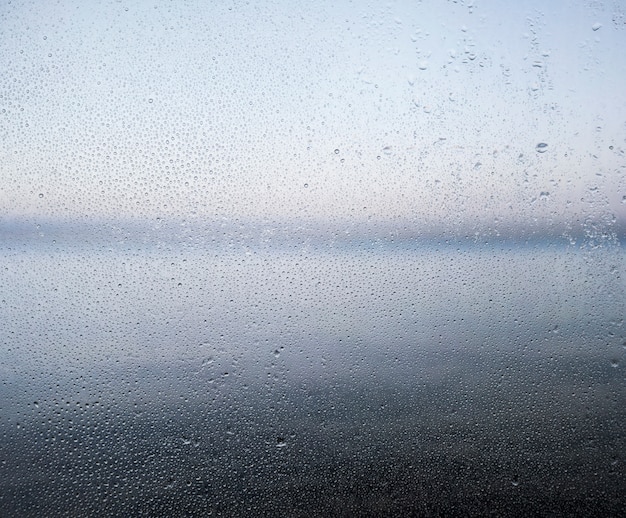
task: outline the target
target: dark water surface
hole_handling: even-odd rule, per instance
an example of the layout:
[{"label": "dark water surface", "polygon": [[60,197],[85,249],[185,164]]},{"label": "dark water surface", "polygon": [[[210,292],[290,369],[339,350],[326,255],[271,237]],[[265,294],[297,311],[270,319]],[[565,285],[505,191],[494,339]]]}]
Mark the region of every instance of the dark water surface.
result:
[{"label": "dark water surface", "polygon": [[0,516],[573,516],[617,516],[625,514],[625,410],[622,254],[617,250],[593,253],[572,246],[427,247],[421,250],[285,251],[114,248],[60,251],[53,247],[4,247],[0,376]]}]

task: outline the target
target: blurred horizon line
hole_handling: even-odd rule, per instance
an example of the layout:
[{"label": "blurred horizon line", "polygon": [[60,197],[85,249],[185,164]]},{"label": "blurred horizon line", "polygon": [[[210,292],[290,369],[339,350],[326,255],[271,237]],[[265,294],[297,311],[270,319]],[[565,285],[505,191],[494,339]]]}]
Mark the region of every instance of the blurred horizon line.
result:
[{"label": "blurred horizon line", "polygon": [[23,217],[0,217],[0,242],[43,240],[55,242],[108,243],[140,242],[146,244],[157,242],[203,244],[278,245],[288,243],[310,245],[334,245],[370,242],[374,244],[411,242],[433,244],[466,244],[508,242],[515,244],[550,242],[574,245],[619,246],[626,236],[626,225],[616,221],[602,218],[568,223],[545,221],[512,225],[501,221],[489,226],[477,221],[463,226],[443,223],[437,224],[404,220],[388,221],[359,221],[337,220],[332,222],[312,219],[254,219],[221,217],[212,219],[154,218],[150,219],[128,218],[95,218],[71,219]]}]

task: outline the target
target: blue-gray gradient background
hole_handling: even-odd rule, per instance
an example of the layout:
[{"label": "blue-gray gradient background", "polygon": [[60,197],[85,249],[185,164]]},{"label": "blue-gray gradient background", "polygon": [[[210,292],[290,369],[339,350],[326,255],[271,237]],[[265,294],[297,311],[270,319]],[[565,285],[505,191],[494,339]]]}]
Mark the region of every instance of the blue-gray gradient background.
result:
[{"label": "blue-gray gradient background", "polygon": [[0,9],[0,516],[224,516],[567,515],[624,514],[626,302],[624,272],[626,105],[626,9],[618,2],[486,2],[447,2],[116,2],[6,3]]}]

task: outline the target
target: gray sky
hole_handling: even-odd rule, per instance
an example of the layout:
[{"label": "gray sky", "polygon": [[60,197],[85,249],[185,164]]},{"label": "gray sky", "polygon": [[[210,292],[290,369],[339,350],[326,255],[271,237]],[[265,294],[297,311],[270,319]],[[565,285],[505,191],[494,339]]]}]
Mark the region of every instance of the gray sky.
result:
[{"label": "gray sky", "polygon": [[412,224],[483,225],[567,224],[588,219],[622,223],[626,214],[626,59],[626,8],[617,2],[471,2],[215,2],[61,2],[36,5],[19,1],[0,7],[0,217],[70,218],[85,217],[207,219],[217,218],[404,221]]}]

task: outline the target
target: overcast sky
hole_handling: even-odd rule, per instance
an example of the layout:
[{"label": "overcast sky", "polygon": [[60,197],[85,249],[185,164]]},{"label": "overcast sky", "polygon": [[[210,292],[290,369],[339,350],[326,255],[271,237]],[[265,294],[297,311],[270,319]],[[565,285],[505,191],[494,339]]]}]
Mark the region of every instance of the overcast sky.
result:
[{"label": "overcast sky", "polygon": [[17,0],[0,8],[0,217],[182,219],[243,218],[376,221],[463,225],[475,221],[486,226],[566,223],[588,219],[623,222],[626,211],[626,9],[621,2],[556,1],[552,2],[452,1],[418,2],[214,2],[68,2],[33,4]]}]

